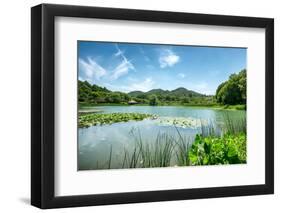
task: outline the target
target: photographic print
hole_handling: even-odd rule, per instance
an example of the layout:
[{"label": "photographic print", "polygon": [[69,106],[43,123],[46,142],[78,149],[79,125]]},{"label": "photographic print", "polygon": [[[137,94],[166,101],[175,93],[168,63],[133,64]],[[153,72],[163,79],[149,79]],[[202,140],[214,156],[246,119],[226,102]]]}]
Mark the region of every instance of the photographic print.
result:
[{"label": "photographic print", "polygon": [[152,44],[110,42],[90,41],[78,41],[78,54],[77,58],[78,82],[78,170],[95,170],[141,168],[173,167],[188,166],[243,164],[247,163],[246,111],[247,63],[247,48]]},{"label": "photographic print", "polygon": [[115,204],[148,202],[272,194],[274,193],[274,19],[270,18],[203,14],[177,12],[49,4],[40,4],[31,8],[31,204],[42,209]]}]

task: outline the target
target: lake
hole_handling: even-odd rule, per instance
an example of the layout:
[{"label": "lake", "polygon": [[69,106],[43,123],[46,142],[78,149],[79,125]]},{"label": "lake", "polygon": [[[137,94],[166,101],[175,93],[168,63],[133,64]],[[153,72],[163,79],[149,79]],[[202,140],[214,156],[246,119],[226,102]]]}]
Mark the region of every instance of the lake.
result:
[{"label": "lake", "polygon": [[[226,113],[233,119],[246,117],[246,111],[226,110],[221,110],[209,108],[188,107],[174,106],[99,106],[97,107],[87,108],[83,110],[94,110],[100,113],[127,113],[131,112],[138,113],[146,113],[156,115],[156,119],[147,119],[140,121],[133,121],[116,123],[108,125],[94,126],[78,129],[78,170],[85,170],[104,169],[109,161],[111,162],[110,168],[120,168],[125,154],[125,150],[129,150],[133,151],[136,143],[140,139],[146,143],[154,143],[161,134],[167,134],[175,137],[189,137],[191,142],[194,139],[195,135],[202,132],[201,123],[211,123],[216,126],[217,134],[220,134],[220,127],[223,126],[223,117]],[[177,166],[175,162],[173,166]]]}]

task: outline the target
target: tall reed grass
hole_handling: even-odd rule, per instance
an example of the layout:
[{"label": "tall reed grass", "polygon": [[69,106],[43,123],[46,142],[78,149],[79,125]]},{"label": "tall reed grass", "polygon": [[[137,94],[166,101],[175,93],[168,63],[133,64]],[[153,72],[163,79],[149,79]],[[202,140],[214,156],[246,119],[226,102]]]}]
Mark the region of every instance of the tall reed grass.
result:
[{"label": "tall reed grass", "polygon": [[158,133],[157,137],[153,143],[144,140],[141,136],[140,130],[137,130],[137,132],[132,132],[132,136],[134,139],[135,145],[131,153],[126,149],[124,147],[124,157],[122,165],[122,168],[138,168],[161,167],[165,167],[170,166],[171,159],[173,154],[175,144],[174,143],[174,138],[166,133]]},{"label": "tall reed grass", "polygon": [[[147,141],[143,139],[140,129],[132,129],[130,132],[134,144],[133,148],[124,148],[122,161],[118,163],[120,168],[147,168],[158,167],[181,166],[187,166],[191,165],[189,155],[191,147],[194,141],[194,137],[184,135],[180,132],[178,127],[174,126],[177,133],[173,135],[168,133],[158,132],[154,141]],[[237,118],[231,117],[229,113],[223,113],[223,125],[221,126],[216,125],[214,121],[210,120],[206,122],[201,121],[201,137],[209,137],[209,136],[221,138],[226,134],[235,135],[241,133],[246,133],[246,118],[242,116]],[[112,146],[110,146],[109,160],[102,165],[100,164],[98,169],[111,169],[112,159]]]},{"label": "tall reed grass", "polygon": [[223,115],[224,130],[224,134],[232,134],[245,133],[246,135],[247,129],[247,125],[246,116],[242,116],[234,117],[229,114],[230,113],[224,112]]}]

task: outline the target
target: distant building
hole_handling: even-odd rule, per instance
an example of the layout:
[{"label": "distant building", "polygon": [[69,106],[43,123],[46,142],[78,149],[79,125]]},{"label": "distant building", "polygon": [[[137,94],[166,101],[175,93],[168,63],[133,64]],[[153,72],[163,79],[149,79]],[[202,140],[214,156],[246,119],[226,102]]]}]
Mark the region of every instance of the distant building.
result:
[{"label": "distant building", "polygon": [[127,102],[129,103],[127,104],[132,105],[139,103],[134,100],[131,100]]}]

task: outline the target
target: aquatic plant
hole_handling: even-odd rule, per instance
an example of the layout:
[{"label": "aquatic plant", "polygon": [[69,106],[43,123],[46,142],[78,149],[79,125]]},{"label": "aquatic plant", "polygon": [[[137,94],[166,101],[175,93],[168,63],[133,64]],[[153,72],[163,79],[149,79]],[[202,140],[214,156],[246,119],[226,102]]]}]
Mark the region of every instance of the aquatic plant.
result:
[{"label": "aquatic plant", "polygon": [[177,132],[179,136],[178,140],[175,140],[176,145],[175,149],[175,153],[177,160],[177,166],[186,166],[190,165],[189,154],[189,152],[192,142],[193,139],[191,137],[183,136],[180,132],[176,126],[175,127]]},{"label": "aquatic plant", "polygon": [[221,132],[218,126],[216,125],[215,124],[212,120],[207,121],[209,122],[205,122],[201,121],[201,136],[205,137],[210,136],[220,136],[221,134]]},{"label": "aquatic plant", "polygon": [[181,128],[190,128],[195,129],[199,127],[201,127],[202,124],[207,124],[207,121],[205,120],[189,117],[159,117],[156,122],[156,124],[163,126],[173,126]]},{"label": "aquatic plant", "polygon": [[222,137],[216,137],[212,136],[204,137],[197,135],[196,136],[194,143],[193,143],[189,152],[189,158],[192,165],[208,165],[229,164],[233,164],[246,163],[246,136],[244,133],[240,133],[236,135],[227,134]]},{"label": "aquatic plant", "polygon": [[246,163],[247,158],[246,145],[246,136],[244,133],[234,134],[226,134],[222,137],[212,136],[203,137],[202,135],[196,135],[195,139],[183,135],[178,130],[178,136],[168,134],[159,132],[154,142],[143,140],[140,131],[134,133],[134,145],[132,148],[124,147],[123,158],[119,159],[120,162],[115,162],[115,164],[120,166],[111,167],[112,159],[112,147],[110,147],[109,154],[109,160],[102,163],[100,162],[96,169],[125,168],[153,168],[158,167],[181,166],[209,165],[232,164],[239,164]]},{"label": "aquatic plant", "polygon": [[122,168],[139,168],[162,167],[166,167],[171,165],[171,160],[173,152],[174,146],[174,138],[170,136],[166,133],[161,133],[159,132],[156,138],[154,143],[144,141],[139,130],[140,129],[132,131],[131,130],[131,134],[134,139],[135,145],[130,155],[128,150],[124,148],[124,157],[122,165]]},{"label": "aquatic plant", "polygon": [[229,113],[225,112],[223,115],[223,124],[220,131],[219,127],[214,125],[215,122],[209,121],[207,125],[201,125],[202,134],[196,136],[194,141],[190,149],[189,154],[189,158],[191,165],[206,165],[229,164],[246,163],[247,154],[246,151],[246,118],[243,116],[238,116],[238,118],[231,117]]},{"label": "aquatic plant", "polygon": [[119,122],[126,122],[134,120],[134,121],[138,121],[142,120],[146,118],[152,117],[153,115],[141,113],[109,113],[105,114],[95,113],[89,113],[87,114],[79,114],[79,128],[93,126],[98,125],[111,124]]},{"label": "aquatic plant", "polygon": [[[148,168],[159,167],[180,166],[203,165],[237,164],[246,163],[247,159],[246,144],[246,118],[243,116],[236,118],[232,118],[230,114],[224,113],[222,125],[218,125],[217,123],[211,120],[207,121],[203,120],[200,121],[199,131],[201,127],[201,132],[194,137],[196,138],[184,134],[184,131],[180,131],[181,126],[176,122],[169,123],[175,127],[175,134],[164,132],[158,132],[156,136],[146,139],[142,136],[140,129],[136,128],[132,128],[130,132],[132,140],[132,146],[124,147],[124,151],[118,159],[114,157],[114,166],[112,166],[113,158],[112,146],[110,147],[108,160],[98,163],[95,169],[129,168]],[[112,114],[94,114],[103,116],[99,117],[95,117],[97,122],[102,122],[106,123],[116,121],[120,122],[130,120],[133,118],[142,119],[152,116],[147,114],[131,113],[114,113]],[[105,117],[102,115],[108,115],[110,118]],[[157,118],[157,122],[162,119]]]},{"label": "aquatic plant", "polygon": [[227,134],[234,134],[241,133],[241,132],[246,134],[247,128],[246,116],[242,116],[234,117],[229,114],[230,113],[224,112],[223,115],[223,119],[224,127],[223,125],[224,133]]}]

